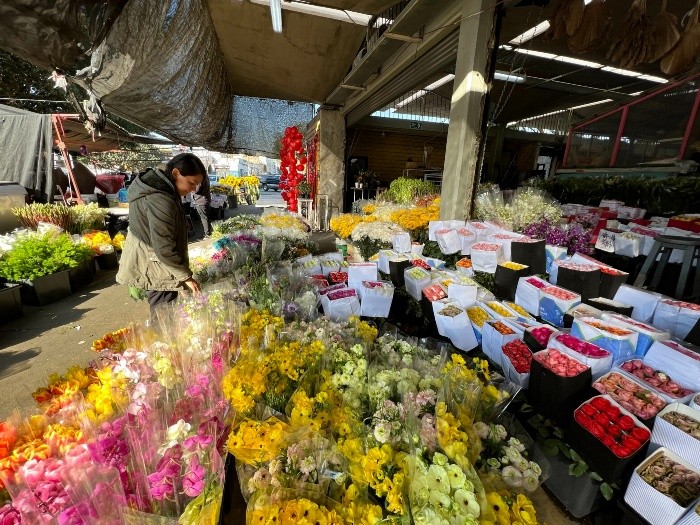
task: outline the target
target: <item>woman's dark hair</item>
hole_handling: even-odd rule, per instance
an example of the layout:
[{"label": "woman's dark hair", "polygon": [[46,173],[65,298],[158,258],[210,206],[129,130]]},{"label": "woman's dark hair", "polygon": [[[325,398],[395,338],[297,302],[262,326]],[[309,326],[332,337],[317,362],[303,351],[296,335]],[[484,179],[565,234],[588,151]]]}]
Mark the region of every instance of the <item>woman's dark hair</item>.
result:
[{"label": "woman's dark hair", "polygon": [[201,160],[195,155],[191,153],[182,153],[174,157],[167,163],[165,173],[168,178],[172,178],[172,171],[177,168],[183,176],[191,176],[202,175],[202,177],[207,177],[207,171]]}]

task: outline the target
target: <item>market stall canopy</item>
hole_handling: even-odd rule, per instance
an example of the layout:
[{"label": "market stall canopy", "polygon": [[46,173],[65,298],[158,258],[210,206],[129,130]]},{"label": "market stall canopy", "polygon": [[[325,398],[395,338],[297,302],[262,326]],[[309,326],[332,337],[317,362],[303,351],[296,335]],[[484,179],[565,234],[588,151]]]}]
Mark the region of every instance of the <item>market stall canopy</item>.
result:
[{"label": "market stall canopy", "polygon": [[33,190],[41,197],[45,199],[52,195],[54,182],[52,170],[52,129],[51,116],[34,113],[0,104],[0,149],[7,153],[0,156],[0,180],[19,183],[26,188]]},{"label": "market stall canopy", "polygon": [[89,152],[95,153],[122,149],[125,145],[136,144],[171,145],[172,141],[156,137],[132,134],[124,130],[117,125],[108,120],[104,129],[93,138],[77,115],[65,115],[62,121],[64,133],[63,139],[69,152],[79,152],[82,146],[86,147]]},{"label": "market stall canopy", "polygon": [[[204,146],[214,150],[277,155],[277,134],[287,126],[308,122],[312,115],[311,102],[322,102],[344,76],[365,34],[365,26],[346,21],[283,10],[284,33],[273,33],[268,6],[241,0],[173,0],[166,2],[111,0],[86,7],[83,0],[10,0],[0,4],[0,47],[40,66],[60,69],[89,90],[106,109],[184,144]],[[329,0],[316,3],[323,6],[377,14],[394,2],[383,0]],[[99,107],[92,106],[92,116],[100,122]],[[245,117],[238,109],[245,108]]]}]

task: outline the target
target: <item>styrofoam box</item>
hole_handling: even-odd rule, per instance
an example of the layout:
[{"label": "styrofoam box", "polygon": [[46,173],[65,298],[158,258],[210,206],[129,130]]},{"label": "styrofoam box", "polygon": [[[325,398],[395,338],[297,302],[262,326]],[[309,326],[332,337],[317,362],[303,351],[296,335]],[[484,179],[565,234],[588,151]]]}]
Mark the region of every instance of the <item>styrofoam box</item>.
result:
[{"label": "styrofoam box", "polygon": [[686,514],[686,515],[677,522],[676,525],[700,525],[700,499],[695,504],[691,506],[690,510]]},{"label": "styrofoam box", "polygon": [[697,469],[700,470],[700,441],[685,432],[681,430],[662,418],[663,415],[670,412],[676,412],[688,416],[696,421],[700,422],[700,411],[693,409],[686,405],[679,403],[672,403],[663,409],[656,417],[651,437],[651,442],[660,447],[665,447],[677,454]]},{"label": "styrofoam box", "polygon": [[522,307],[533,316],[539,316],[539,289],[526,281],[530,279],[536,279],[546,286],[550,285],[547,281],[533,276],[529,277],[521,277],[518,282],[518,285],[516,289],[515,302]]},{"label": "styrofoam box", "polygon": [[700,355],[671,340],[658,341],[653,344],[643,359],[645,363],[657,370],[662,370],[669,374],[673,379],[688,388],[695,390],[700,390]]},{"label": "styrofoam box", "polygon": [[660,369],[651,365],[644,359],[640,356],[631,356],[631,357],[620,359],[614,363],[613,370],[617,371],[628,377],[629,377],[642,384],[648,389],[663,399],[668,403],[680,403],[685,404],[689,402],[694,394],[691,394],[682,398],[675,398],[658,389],[655,388],[633,374],[622,369],[621,367],[625,362],[635,360],[641,360],[644,365],[652,367],[655,370],[667,374],[674,382],[678,383],[681,387],[690,389],[691,387],[683,383],[678,381],[674,375],[670,373],[665,369]]},{"label": "styrofoam box", "polygon": [[640,473],[647,465],[655,460],[662,454],[691,470],[698,471],[693,466],[671,451],[662,447],[648,457],[637,467],[633,473],[623,500],[642,517],[652,525],[673,525],[690,509],[695,507],[695,501],[691,506],[684,508],[677,504],[674,500],[658,491],[641,478]]}]

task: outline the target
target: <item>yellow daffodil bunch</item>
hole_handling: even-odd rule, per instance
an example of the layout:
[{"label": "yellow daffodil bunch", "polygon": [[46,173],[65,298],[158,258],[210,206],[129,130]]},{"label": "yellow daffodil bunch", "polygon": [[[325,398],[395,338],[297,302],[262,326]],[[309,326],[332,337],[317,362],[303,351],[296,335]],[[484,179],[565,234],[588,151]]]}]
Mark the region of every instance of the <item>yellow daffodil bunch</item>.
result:
[{"label": "yellow daffodil bunch", "polygon": [[127,382],[125,378],[122,374],[114,374],[109,366],[106,366],[101,369],[97,370],[98,383],[89,385],[85,397],[87,407],[86,414],[91,422],[98,424],[108,420],[114,416],[116,407],[125,406],[128,401],[127,387]]},{"label": "yellow daffodil bunch", "polygon": [[330,224],[331,229],[340,239],[349,239],[356,226],[364,222],[373,222],[377,219],[372,216],[364,216],[356,214],[342,214],[331,219]]},{"label": "yellow daffodil bunch", "polygon": [[222,386],[224,397],[230,402],[232,407],[240,416],[244,416],[248,414],[254,409],[257,402],[267,390],[267,378],[269,371],[269,366],[265,363],[253,357],[242,357],[223,379]]},{"label": "yellow daffodil bunch", "polygon": [[281,421],[274,416],[264,421],[246,421],[240,424],[236,430],[230,434],[227,444],[228,451],[234,455],[238,460],[250,465],[269,461],[278,456],[284,444],[285,435],[289,432],[289,425]]},{"label": "yellow daffodil bunch", "polygon": [[254,187],[258,187],[260,183],[259,179],[255,176],[245,176],[241,177],[227,176],[219,180],[219,185],[227,186],[236,189],[246,185]]},{"label": "yellow daffodil bunch", "polygon": [[329,401],[329,396],[327,392],[320,392],[311,398],[303,389],[298,389],[292,396],[290,400],[291,409],[290,420],[291,426],[295,428],[309,427],[318,432],[329,423],[332,404]]},{"label": "yellow daffodil bunch", "polygon": [[250,309],[243,315],[241,325],[241,352],[244,353],[251,348],[259,348],[263,336],[268,335],[275,339],[284,324],[283,318],[272,315],[269,311],[262,311],[255,309]]},{"label": "yellow daffodil bunch", "polygon": [[432,205],[425,207],[415,207],[403,210],[394,211],[390,216],[390,220],[408,231],[414,231],[427,228],[430,221],[434,221],[439,219],[439,206]]},{"label": "yellow daffodil bunch", "polygon": [[275,524],[284,525],[288,524],[305,525],[344,525],[346,521],[335,511],[319,505],[305,498],[291,500],[275,501],[267,501],[263,503],[256,502],[252,510],[247,511],[249,515],[248,523],[270,525]]},{"label": "yellow daffodil bunch", "polygon": [[260,224],[263,226],[276,227],[282,229],[296,229],[305,232],[306,228],[299,216],[288,213],[279,213],[269,212],[260,217]]},{"label": "yellow daffodil bunch", "polygon": [[361,321],[359,317],[355,316],[351,316],[348,322],[349,326],[354,328],[358,337],[364,342],[368,344],[372,343],[376,340],[378,333],[378,329],[364,321]]}]

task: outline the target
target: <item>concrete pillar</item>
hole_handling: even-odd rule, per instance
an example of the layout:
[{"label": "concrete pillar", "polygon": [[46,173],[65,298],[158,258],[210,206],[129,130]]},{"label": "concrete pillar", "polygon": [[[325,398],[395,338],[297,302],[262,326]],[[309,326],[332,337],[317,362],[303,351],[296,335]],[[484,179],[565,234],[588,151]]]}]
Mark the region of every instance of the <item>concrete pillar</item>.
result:
[{"label": "concrete pillar", "polygon": [[495,10],[493,0],[463,0],[454,84],[447,140],[445,165],[443,175],[440,217],[444,220],[470,217],[474,187],[477,183],[478,155],[481,136],[482,118],[486,97],[489,87],[487,83],[487,74],[491,50],[493,46]]},{"label": "concrete pillar", "polygon": [[328,195],[331,213],[342,212],[343,206],[343,193],[345,181],[344,164],[346,130],[344,118],[337,109],[321,108],[309,127],[317,127],[319,135],[318,152],[318,174],[317,193]]}]

